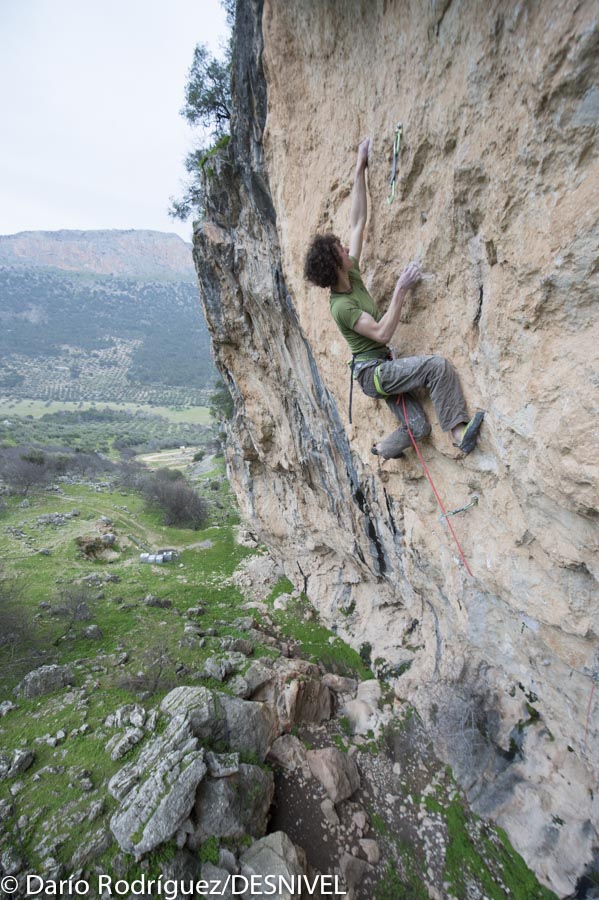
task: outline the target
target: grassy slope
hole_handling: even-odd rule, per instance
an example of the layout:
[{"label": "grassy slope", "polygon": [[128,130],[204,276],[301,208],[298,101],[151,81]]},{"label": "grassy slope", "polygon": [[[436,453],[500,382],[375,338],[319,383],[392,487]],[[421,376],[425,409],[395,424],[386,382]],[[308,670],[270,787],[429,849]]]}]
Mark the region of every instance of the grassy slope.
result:
[{"label": "grassy slope", "polygon": [[[19,708],[0,720],[0,749],[8,752],[26,744],[36,750],[34,765],[19,779],[23,786],[15,797],[8,792],[13,783],[0,782],[0,796],[14,805],[11,825],[24,815],[28,823],[19,828],[19,841],[12,836],[1,841],[25,857],[29,866],[38,872],[46,855],[59,859],[70,872],[72,854],[106,827],[117,803],[105,789],[110,777],[140,752],[143,742],[122,759],[113,763],[104,746],[116,731],[103,725],[107,716],[126,703],[139,702],[137,695],[124,684],[124,678],[146,665],[148,648],[158,648],[169,657],[164,679],[151,699],[142,701],[147,710],[156,707],[165,693],[176,683],[175,664],[196,672],[208,656],[218,653],[221,636],[245,634],[233,623],[241,615],[247,615],[242,595],[229,578],[239,563],[254,552],[237,544],[231,520],[231,502],[221,464],[202,478],[206,486],[216,485],[223,508],[221,523],[197,532],[163,527],[157,515],[145,511],[140,497],[132,493],[79,485],[66,485],[61,494],[39,494],[24,509],[13,499],[0,522],[0,556],[4,574],[23,584],[23,606],[30,621],[36,615],[32,644],[44,654],[34,663],[21,664],[6,651],[0,653],[0,700],[13,698],[12,690],[26,671],[44,662],[71,663],[75,674],[75,686],[42,698],[18,702]],[[514,877],[508,873],[504,881],[518,900],[549,898],[499,832],[489,828],[490,840],[481,848],[468,843],[468,814],[454,803],[445,810],[450,840],[446,877],[455,898],[466,898],[468,881],[474,876],[496,900],[489,872],[496,872],[495,857],[501,862],[501,874],[513,865]],[[282,611],[273,611],[274,597],[292,587],[284,578],[265,600],[282,638],[293,640],[307,658],[323,662],[328,669],[365,679],[371,674],[357,654],[323,627],[316,616],[306,617],[306,598],[300,598]],[[93,619],[104,634],[100,640],[89,640],[81,634],[89,622],[76,623],[73,633],[61,640],[66,624],[38,608],[40,602],[54,603],[61,587],[92,573],[103,579],[92,605]],[[108,516],[118,537],[119,558],[111,563],[90,561],[80,557],[74,538],[95,531],[100,515]],[[201,604],[206,609],[198,624],[215,632],[202,648],[180,646],[187,608]],[[176,546],[182,553],[176,564],[152,567],[138,563],[139,546],[150,548]],[[400,897],[407,884],[391,866],[378,885],[376,900]],[[404,873],[413,871],[412,896],[419,898],[420,866],[417,848],[399,847]],[[75,508],[81,513],[63,526],[37,526],[37,517],[47,512],[68,512]],[[159,848],[149,859],[150,870],[159,873],[159,864],[175,852],[172,843]],[[149,608],[139,601],[148,593],[172,600],[172,609]],[[42,735],[54,735],[61,728],[68,737],[54,748],[34,740]],[[114,844],[99,859],[100,870],[111,874],[115,850]],[[278,654],[267,645],[255,647],[254,657]],[[81,774],[92,780],[92,791],[81,791]],[[129,878],[140,874],[140,867],[127,859]],[[93,802],[102,804],[96,817],[90,821],[89,811]],[[442,807],[443,797],[427,798],[438,812]],[[89,734],[73,736],[72,731],[87,723]],[[21,529],[28,537],[18,540],[7,528]],[[50,557],[35,554],[42,546],[51,550]],[[117,575],[120,581],[103,583],[105,575]],[[125,652],[129,660],[121,666],[117,660]],[[227,685],[207,683],[224,691]]]},{"label": "grassy slope", "polygon": [[[183,665],[196,672],[207,657],[218,653],[221,636],[245,634],[232,623],[243,614],[243,597],[229,578],[242,559],[255,552],[237,544],[233,524],[215,525],[198,532],[162,527],[158,515],[145,511],[140,497],[133,493],[105,489],[100,492],[84,485],[66,485],[60,494],[38,494],[25,509],[13,498],[0,522],[0,555],[4,575],[23,585],[22,600],[17,601],[31,623],[36,618],[28,648],[41,654],[36,660],[0,650],[0,700],[13,699],[13,690],[26,671],[51,661],[74,666],[75,687],[39,699],[18,700],[19,709],[0,719],[0,748],[7,752],[25,744],[36,749],[35,763],[22,778],[23,788],[14,800],[15,818],[27,814],[29,823],[20,836],[27,861],[36,869],[49,850],[40,846],[51,821],[59,834],[51,842],[51,854],[68,866],[72,853],[107,820],[115,805],[105,788],[109,778],[141,749],[137,747],[122,760],[113,763],[103,747],[114,731],[102,725],[107,715],[123,704],[139,702],[137,695],[123,684],[124,678],[146,664],[148,648],[159,648],[169,659],[162,684],[145,706],[152,709],[177,681],[174,666]],[[59,589],[90,574],[118,576],[119,581],[104,583],[94,589],[93,621],[103,631],[100,641],[83,637],[83,630],[90,622],[76,623],[72,633],[62,638],[67,624],[39,608],[39,602],[57,604]],[[314,622],[292,637],[306,641],[306,655],[317,657],[326,654],[333,663],[338,653],[338,669],[362,674],[360,658],[339,641],[330,646],[331,633]],[[118,541],[119,558],[111,563],[92,561],[80,557],[75,538],[96,532],[100,515],[111,518]],[[198,622],[205,629],[215,629],[203,648],[181,647],[187,607],[201,605],[207,610]],[[176,563],[160,567],[139,564],[139,548],[158,548],[166,546],[178,548],[181,555]],[[219,485],[218,496],[225,507],[224,520],[230,522],[230,499],[217,469],[203,476],[207,485]],[[40,514],[75,510],[81,514],[62,526],[37,525]],[[82,819],[94,800],[103,799],[104,811],[95,822],[80,821],[73,836],[72,821]],[[148,593],[171,600],[171,609],[149,608],[140,601]],[[37,736],[54,735],[60,728],[69,736],[55,748],[34,741]],[[76,776],[83,771],[89,772],[95,790],[82,794]],[[267,645],[255,647],[254,657],[279,655]],[[281,612],[282,633],[291,635],[293,622]],[[86,722],[92,730],[87,735],[70,736],[70,732]],[[0,782],[0,798],[10,799],[8,782]],[[26,534],[26,539],[18,539],[5,529],[15,527]],[[61,771],[34,777],[47,766],[61,767]],[[284,580],[269,600],[290,586]],[[119,667],[118,657],[127,652],[129,662]],[[51,556],[39,556],[38,549],[49,548]]]}]

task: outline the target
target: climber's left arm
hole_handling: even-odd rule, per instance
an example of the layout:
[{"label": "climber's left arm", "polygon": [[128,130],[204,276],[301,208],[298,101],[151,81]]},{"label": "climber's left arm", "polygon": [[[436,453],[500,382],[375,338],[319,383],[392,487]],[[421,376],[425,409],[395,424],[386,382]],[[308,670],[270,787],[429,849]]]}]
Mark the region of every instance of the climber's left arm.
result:
[{"label": "climber's left arm", "polygon": [[362,248],[363,236],[367,218],[367,199],[365,171],[368,166],[368,158],[371,138],[367,138],[359,144],[352,194],[351,217],[350,221],[351,229],[349,247],[349,254],[359,261]]}]

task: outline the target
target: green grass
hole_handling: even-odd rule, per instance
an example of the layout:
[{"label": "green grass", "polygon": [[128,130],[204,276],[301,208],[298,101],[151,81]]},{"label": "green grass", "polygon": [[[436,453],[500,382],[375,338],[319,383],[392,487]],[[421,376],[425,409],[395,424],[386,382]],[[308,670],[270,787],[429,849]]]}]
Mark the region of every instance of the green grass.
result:
[{"label": "green grass", "polygon": [[[359,654],[321,623],[315,610],[303,594],[299,599],[290,602],[285,610],[272,610],[272,617],[283,639],[297,642],[302,656],[310,661],[323,664],[326,670],[345,676],[355,677],[359,680],[369,679],[373,677],[371,670],[364,663]],[[268,600],[269,604],[274,604],[274,600],[281,594],[292,592],[293,587],[289,579],[282,579],[273,590]]]},{"label": "green grass", "polygon": [[468,893],[468,881],[474,879],[490,900],[505,900],[507,888],[514,900],[556,900],[555,894],[540,884],[534,874],[511,845],[504,831],[481,820],[473,814],[466,812],[460,799],[456,798],[444,804],[437,798],[427,795],[425,805],[428,812],[439,814],[446,822],[448,834],[444,879],[450,884],[452,893],[459,898],[466,898]]}]

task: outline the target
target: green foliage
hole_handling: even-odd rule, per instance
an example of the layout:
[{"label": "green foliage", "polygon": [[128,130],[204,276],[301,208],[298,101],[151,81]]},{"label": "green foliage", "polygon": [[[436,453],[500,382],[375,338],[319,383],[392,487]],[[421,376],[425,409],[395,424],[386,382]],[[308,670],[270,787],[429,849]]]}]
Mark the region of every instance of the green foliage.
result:
[{"label": "green foliage", "polygon": [[218,837],[212,836],[204,842],[200,848],[199,857],[202,864],[209,863],[214,865],[218,865],[220,844]]},{"label": "green foliage", "polygon": [[[185,220],[193,213],[202,215],[205,196],[205,178],[212,176],[212,167],[207,166],[208,160],[225,150],[229,142],[229,129],[231,114],[231,86],[230,82],[231,56],[231,46],[230,41],[223,59],[219,59],[211,54],[205,45],[199,43],[195,48],[185,88],[185,101],[181,113],[190,125],[203,129],[202,145],[188,154],[184,162],[185,168],[190,177],[181,199],[171,198],[170,217]],[[223,0],[230,26],[233,19],[233,0]]]},{"label": "green foliage", "polygon": [[207,523],[207,508],[205,500],[198,495],[179,470],[165,469],[160,469],[153,473],[144,473],[140,479],[139,486],[141,491],[151,508],[157,508],[162,512],[164,524],[181,528],[199,529]]},{"label": "green foliage", "polygon": [[139,453],[183,446],[203,446],[196,452],[204,454],[216,437],[216,429],[207,425],[172,421],[149,410],[138,409],[135,413],[109,407],[97,407],[86,410],[61,411],[34,418],[9,414],[8,424],[0,424],[0,441],[29,448],[29,452],[36,448],[52,446],[57,448],[68,447],[72,450],[60,451],[50,455],[54,470],[65,472],[74,465],[73,450],[78,453],[80,470],[83,462],[81,453],[95,453],[99,448],[103,452],[132,449]]},{"label": "green foliage", "polygon": [[361,659],[366,666],[371,666],[371,658],[372,646],[369,642],[364,642],[360,647],[359,651],[359,655]]},{"label": "green foliage", "polygon": [[221,137],[228,128],[231,114],[230,67],[229,53],[224,61],[220,61],[210,53],[205,45],[199,43],[195,48],[185,90],[185,102],[181,113],[190,125],[200,125],[211,131],[214,137]]},{"label": "green foliage", "polygon": [[459,898],[467,897],[468,881],[474,878],[491,900],[504,900],[506,886],[515,900],[555,900],[555,895],[539,883],[536,877],[512,846],[502,830],[481,823],[477,818],[472,819],[480,825],[474,832],[469,825],[469,819],[459,799],[453,799],[445,808],[435,797],[427,796],[425,802],[427,812],[440,814],[446,821],[448,833],[444,878],[450,884],[452,893]]},{"label": "green foliage", "polygon": [[223,379],[219,377],[209,400],[209,409],[214,420],[218,422],[229,421],[232,419],[234,412],[234,406],[233,399]]},{"label": "green foliage", "polygon": [[[316,663],[322,663],[327,670],[345,676],[356,677],[359,681],[373,677],[371,671],[365,666],[358,653],[319,622],[315,611],[303,594],[300,599],[288,605],[285,610],[273,610],[273,617],[279,628],[280,635],[285,639],[297,642],[298,646],[297,651],[304,658]],[[271,593],[269,600],[273,602],[279,594],[294,590],[288,579],[282,579]]]}]

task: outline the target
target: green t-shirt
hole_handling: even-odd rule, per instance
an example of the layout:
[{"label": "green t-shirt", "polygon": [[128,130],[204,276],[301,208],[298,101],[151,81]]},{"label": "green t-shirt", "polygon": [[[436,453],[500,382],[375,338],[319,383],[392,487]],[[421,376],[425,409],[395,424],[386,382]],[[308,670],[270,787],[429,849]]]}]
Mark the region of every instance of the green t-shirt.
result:
[{"label": "green t-shirt", "polygon": [[351,284],[351,291],[347,293],[338,293],[331,289],[330,302],[330,309],[332,316],[348,344],[353,355],[359,355],[361,359],[376,358],[385,358],[389,349],[383,344],[357,333],[353,329],[360,315],[364,312],[370,314],[377,322],[381,319],[381,314],[368,292],[362,280],[357,260],[352,257],[352,266],[348,273]]}]

